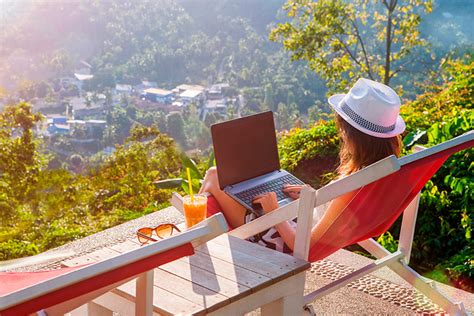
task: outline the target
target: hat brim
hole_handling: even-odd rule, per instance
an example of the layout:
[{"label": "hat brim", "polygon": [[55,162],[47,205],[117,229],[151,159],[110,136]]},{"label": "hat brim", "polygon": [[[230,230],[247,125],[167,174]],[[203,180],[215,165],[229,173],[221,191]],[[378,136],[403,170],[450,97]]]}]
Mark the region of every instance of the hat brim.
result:
[{"label": "hat brim", "polygon": [[387,133],[381,133],[372,131],[365,128],[361,126],[350,118],[349,116],[345,114],[343,110],[341,109],[340,104],[342,100],[347,94],[336,94],[328,98],[328,102],[333,109],[347,122],[352,126],[360,131],[364,133],[375,137],[384,138],[390,138],[399,135],[404,132],[406,126],[404,120],[399,114],[395,123],[395,128],[391,131]]}]

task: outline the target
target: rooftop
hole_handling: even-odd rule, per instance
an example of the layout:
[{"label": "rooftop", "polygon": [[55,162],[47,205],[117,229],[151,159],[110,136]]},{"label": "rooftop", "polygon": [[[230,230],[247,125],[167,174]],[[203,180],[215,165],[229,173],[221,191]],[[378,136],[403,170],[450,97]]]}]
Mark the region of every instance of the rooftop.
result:
[{"label": "rooftop", "polygon": [[152,94],[164,96],[167,96],[172,94],[172,91],[168,90],[161,89],[157,88],[150,88],[143,91],[148,94]]},{"label": "rooftop", "polygon": [[176,89],[183,90],[194,90],[201,91],[201,92],[205,90],[205,88],[203,86],[199,85],[193,85],[185,84],[181,84],[176,87]]},{"label": "rooftop", "polygon": [[83,74],[75,73],[74,75],[77,79],[77,80],[81,81],[93,79],[92,78],[95,76],[87,74]]},{"label": "rooftop", "polygon": [[215,100],[207,100],[206,105],[205,103],[205,108],[210,109],[226,108],[226,104],[225,99],[217,99]]},{"label": "rooftop", "polygon": [[125,84],[116,84],[115,89],[116,91],[123,92],[131,92],[133,88],[132,87],[131,85]]},{"label": "rooftop", "polygon": [[202,91],[198,90],[186,90],[180,94],[180,97],[185,98],[193,98],[197,97],[202,94]]}]

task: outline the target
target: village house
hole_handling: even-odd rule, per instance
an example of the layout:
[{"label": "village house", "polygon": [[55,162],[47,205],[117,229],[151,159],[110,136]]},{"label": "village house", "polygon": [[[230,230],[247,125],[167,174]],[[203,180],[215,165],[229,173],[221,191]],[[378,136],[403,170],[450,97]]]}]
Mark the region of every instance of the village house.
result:
[{"label": "village house", "polygon": [[90,80],[94,77],[92,73],[92,66],[88,63],[84,61],[80,61],[75,67],[74,76],[76,80],[75,84],[78,88],[80,92],[81,93],[85,81]]},{"label": "village house", "polygon": [[84,97],[74,97],[69,99],[69,103],[72,109],[72,116],[76,119],[81,119],[87,117],[103,114],[104,107],[103,106],[103,101],[100,96],[98,96],[99,100],[97,102],[93,102],[92,100],[88,103]]},{"label": "village house", "polygon": [[145,92],[141,95],[142,99],[166,104],[170,104],[172,103],[173,95],[172,91],[156,88],[149,88],[143,91]]},{"label": "village house", "polygon": [[200,118],[204,121],[207,115],[207,114],[211,113],[216,112],[220,114],[225,115],[227,110],[227,100],[225,98],[214,100],[206,100],[206,101],[200,112]]},{"label": "village house", "polygon": [[47,132],[50,134],[68,134],[70,131],[70,127],[68,123],[67,125],[67,118],[66,116],[58,115],[48,115],[47,118]]},{"label": "village house", "polygon": [[38,112],[40,112],[45,115],[50,115],[54,114],[61,115],[65,113],[66,111],[66,104],[63,102],[49,102],[44,99],[34,99],[30,101],[33,107],[33,111]]},{"label": "village house", "polygon": [[183,105],[187,105],[191,103],[192,103],[200,107],[205,99],[205,97],[204,92],[199,90],[186,90],[180,94],[179,97],[183,103]]},{"label": "village house", "polygon": [[223,89],[228,88],[229,86],[229,84],[225,83],[221,83],[219,84],[215,84],[211,86],[207,92],[207,99],[215,100],[220,99],[222,99],[224,96]]},{"label": "village house", "polygon": [[158,86],[157,82],[143,80],[140,84],[136,85],[133,87],[134,91],[137,95],[142,95],[146,89],[153,88],[158,88]]},{"label": "village house", "polygon": [[182,85],[178,85],[174,90],[176,89],[178,95],[179,94],[180,94],[187,90],[191,90],[204,92],[205,88],[203,86],[199,85],[194,85],[184,84],[180,84]]},{"label": "village house", "polygon": [[116,84],[115,88],[114,93],[119,96],[125,95],[127,96],[131,96],[133,91],[133,87],[131,85],[125,84]]}]

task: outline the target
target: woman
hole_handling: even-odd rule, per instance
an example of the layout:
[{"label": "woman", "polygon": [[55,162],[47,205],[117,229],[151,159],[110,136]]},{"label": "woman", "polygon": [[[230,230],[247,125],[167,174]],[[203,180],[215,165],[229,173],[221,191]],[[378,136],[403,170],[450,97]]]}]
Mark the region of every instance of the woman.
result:
[{"label": "woman", "polygon": [[[339,178],[347,176],[379,160],[391,155],[399,156],[401,149],[400,134],[405,130],[405,123],[399,115],[400,100],[397,94],[388,86],[366,79],[360,78],[347,94],[337,94],[329,98],[329,103],[336,112],[336,121],[341,141],[339,156],[340,164],[337,170]],[[211,168],[207,172],[200,191],[210,193],[218,202],[230,226],[235,228],[251,220],[251,213],[221,190],[219,186],[216,168]],[[357,192],[350,192],[335,199],[326,205],[316,209],[311,234],[311,246],[315,243],[353,198]],[[277,239],[273,231],[268,232],[259,238],[259,243],[286,252],[287,247],[291,252],[294,248],[295,232],[294,222],[290,221],[278,224],[274,228],[279,234]],[[254,197],[253,203],[260,203],[264,212],[268,213],[274,211],[278,206],[275,192],[270,192]],[[292,198],[298,199],[302,186],[298,185],[289,185],[282,190]],[[280,236],[286,247],[275,246]]]}]

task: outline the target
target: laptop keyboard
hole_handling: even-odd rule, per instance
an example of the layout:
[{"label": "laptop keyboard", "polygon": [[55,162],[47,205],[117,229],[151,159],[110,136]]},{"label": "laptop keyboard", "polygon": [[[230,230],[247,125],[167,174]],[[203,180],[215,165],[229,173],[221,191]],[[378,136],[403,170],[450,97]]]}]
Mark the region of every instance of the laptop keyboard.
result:
[{"label": "laptop keyboard", "polygon": [[275,192],[277,195],[277,200],[280,201],[289,197],[282,192],[283,185],[288,184],[299,184],[303,185],[304,183],[297,178],[290,174],[286,175],[271,181],[263,184],[241,192],[234,195],[247,204],[252,206],[252,201],[255,196],[261,194],[268,192]]}]

